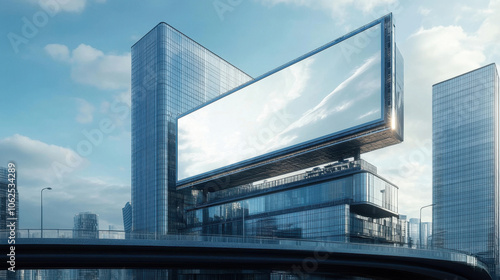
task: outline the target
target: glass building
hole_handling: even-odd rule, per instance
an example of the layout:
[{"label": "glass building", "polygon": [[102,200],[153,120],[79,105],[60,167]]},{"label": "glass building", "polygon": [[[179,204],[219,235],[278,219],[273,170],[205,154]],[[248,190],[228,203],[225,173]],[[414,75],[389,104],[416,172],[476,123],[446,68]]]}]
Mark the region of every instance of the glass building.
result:
[{"label": "glass building", "polygon": [[408,240],[409,247],[414,248],[419,248],[420,242],[420,236],[419,232],[420,224],[420,219],[416,218],[410,218],[408,223],[409,227],[408,229],[409,233],[409,242]]},{"label": "glass building", "polygon": [[123,221],[124,231],[126,235],[126,238],[128,238],[132,229],[132,207],[130,203],[128,201],[122,209]]},{"label": "glass building", "polygon": [[75,215],[74,219],[73,238],[95,239],[99,238],[99,228],[98,215],[90,212],[83,212]]},{"label": "glass building", "polygon": [[178,115],[194,108],[225,92],[251,80],[249,76],[180,32],[165,23],[160,23],[136,43],[132,47],[132,171],[132,215],[133,231],[137,233],[153,233],[162,235],[176,232],[179,227],[183,227],[184,195],[175,191],[176,183],[176,155],[175,151],[176,119]]},{"label": "glass building", "polygon": [[432,237],[432,222],[422,222],[421,225],[421,232],[420,234],[421,238],[420,243],[421,241],[421,248],[427,248],[431,247],[430,244]]},{"label": "glass building", "polygon": [[327,165],[322,168],[318,167],[300,174],[275,180],[212,192],[205,194],[201,191],[194,191],[194,207],[187,209],[187,226],[185,234],[233,235],[258,237],[308,239],[348,242],[379,243],[395,243],[402,244],[404,240],[398,213],[398,188],[378,175],[375,167],[363,160],[346,160]]},{"label": "glass building", "polygon": [[496,64],[491,64],[439,83],[433,86],[433,203],[437,204],[433,207],[433,244],[438,247],[463,251],[477,255],[488,265],[493,273],[498,265],[499,243],[499,194],[499,113],[499,80]]}]

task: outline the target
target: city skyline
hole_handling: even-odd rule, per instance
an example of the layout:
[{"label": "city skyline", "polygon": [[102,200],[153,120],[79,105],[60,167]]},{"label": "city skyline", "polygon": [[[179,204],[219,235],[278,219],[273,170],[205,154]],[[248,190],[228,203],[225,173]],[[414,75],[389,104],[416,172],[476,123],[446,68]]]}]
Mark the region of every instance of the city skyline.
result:
[{"label": "city skyline", "polygon": [[[361,156],[379,167],[379,172],[400,187],[400,213],[417,218],[419,208],[432,202],[431,151],[431,85],[490,63],[500,63],[500,50],[492,43],[500,38],[500,28],[494,11],[500,12],[500,1],[479,1],[471,7],[459,2],[437,3],[421,2],[417,5],[389,0],[366,3],[361,8],[355,4],[338,4],[322,1],[315,6],[297,1],[232,1],[240,4],[229,6],[226,1],[202,2],[198,5],[168,2],[154,8],[145,3],[137,10],[126,9],[130,2],[119,5],[110,1],[67,1],[56,11],[25,1],[8,1],[1,18],[5,37],[0,46],[3,60],[10,68],[3,67],[4,98],[9,105],[2,115],[0,139],[0,160],[16,160],[18,168],[22,228],[39,228],[38,215],[28,215],[39,210],[39,189],[50,185],[54,190],[44,197],[44,228],[71,228],[74,213],[89,211],[99,214],[102,228],[112,225],[122,227],[121,209],[130,198],[130,47],[159,22],[165,21],[250,75],[256,77],[337,37],[389,12],[394,12],[397,27],[396,34],[398,45],[405,58],[406,132],[405,143]],[[26,28],[28,36],[18,38],[10,34],[22,36],[25,21],[31,21],[34,28]],[[119,7],[124,15],[111,15],[108,23],[106,12]],[[430,221],[430,210],[424,212],[422,221]],[[14,37],[20,45],[10,43]],[[138,15],[133,19],[126,13]],[[261,23],[252,19],[262,18]]]}]

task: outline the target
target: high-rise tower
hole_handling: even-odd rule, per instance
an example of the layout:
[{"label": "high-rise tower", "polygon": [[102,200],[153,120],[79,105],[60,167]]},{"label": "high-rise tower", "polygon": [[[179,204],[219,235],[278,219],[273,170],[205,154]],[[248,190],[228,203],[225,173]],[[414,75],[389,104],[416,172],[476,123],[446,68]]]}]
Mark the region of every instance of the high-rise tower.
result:
[{"label": "high-rise tower", "polygon": [[176,232],[184,223],[182,217],[184,212],[183,195],[175,190],[176,177],[176,154],[175,149],[176,125],[175,121],[178,115],[194,108],[221,94],[250,80],[249,76],[169,25],[160,23],[136,43],[132,47],[132,203],[133,207],[132,214],[133,231],[137,233],[153,233],[161,235]]},{"label": "high-rise tower", "polygon": [[499,113],[499,78],[495,63],[433,85],[433,203],[435,203],[433,214],[433,240],[434,246],[468,252],[477,255],[490,267],[492,273],[498,264],[500,203],[499,198],[499,159]]}]

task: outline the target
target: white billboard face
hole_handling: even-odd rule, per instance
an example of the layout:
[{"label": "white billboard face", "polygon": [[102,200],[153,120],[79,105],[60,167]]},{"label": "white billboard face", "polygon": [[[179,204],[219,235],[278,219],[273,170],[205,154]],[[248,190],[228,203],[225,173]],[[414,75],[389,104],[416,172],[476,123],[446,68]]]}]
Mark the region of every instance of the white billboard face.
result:
[{"label": "white billboard face", "polygon": [[199,175],[212,173],[230,166],[240,165],[272,155],[285,153],[291,149],[319,142],[326,137],[339,136],[383,120],[382,50],[382,24],[378,24],[368,29],[282,69],[255,81],[248,85],[178,119],[178,153],[177,180],[181,181]]}]

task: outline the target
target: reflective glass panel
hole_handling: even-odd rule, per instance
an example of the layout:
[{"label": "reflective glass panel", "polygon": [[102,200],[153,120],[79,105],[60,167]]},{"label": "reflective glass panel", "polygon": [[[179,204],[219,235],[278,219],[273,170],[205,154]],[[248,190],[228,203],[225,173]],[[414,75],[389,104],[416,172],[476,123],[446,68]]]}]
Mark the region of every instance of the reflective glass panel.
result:
[{"label": "reflective glass panel", "polygon": [[178,119],[178,169],[177,180],[181,180],[274,152],[281,152],[287,148],[311,143],[316,140],[336,135],[382,119],[381,23],[263,78],[208,105]]}]

